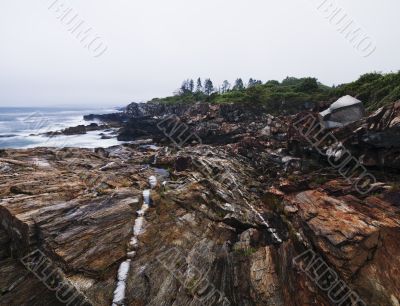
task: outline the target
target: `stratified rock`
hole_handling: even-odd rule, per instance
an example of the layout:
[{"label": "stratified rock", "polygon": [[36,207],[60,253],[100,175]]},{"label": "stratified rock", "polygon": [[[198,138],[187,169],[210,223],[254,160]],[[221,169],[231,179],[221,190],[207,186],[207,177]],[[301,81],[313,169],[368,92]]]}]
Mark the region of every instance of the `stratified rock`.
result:
[{"label": "stratified rock", "polygon": [[289,214],[292,221],[296,228],[302,235],[328,262],[331,266],[369,305],[395,305],[394,300],[400,296],[400,285],[397,275],[400,265],[400,247],[394,242],[400,239],[400,226],[399,209],[380,199],[372,196],[362,201],[353,196],[345,196],[337,198],[330,197],[318,191],[306,191],[286,198],[285,209]]},{"label": "stratified rock", "polygon": [[[53,292],[22,266],[21,258],[35,250],[43,253],[59,271],[61,280],[69,283],[82,299],[93,305],[112,305],[120,263],[129,270],[126,275],[125,305],[237,305],[256,306],[332,305],[328,295],[293,261],[306,250],[312,250],[368,305],[399,305],[399,218],[398,174],[389,167],[383,172],[367,169],[377,177],[373,194],[361,195],[353,187],[356,177],[348,180],[327,164],[325,153],[333,148],[333,143],[323,143],[320,153],[289,124],[298,121],[303,114],[290,117],[273,117],[264,113],[262,105],[164,105],[150,103],[129,105],[124,113],[111,118],[123,120],[120,137],[137,140],[129,144],[102,149],[52,149],[2,150],[0,162],[0,305],[57,305]],[[396,137],[398,108],[396,104],[378,111],[368,118],[331,131],[337,136],[341,151],[347,148],[365,164],[396,167],[396,140],[389,149],[390,137]],[[185,135],[172,133],[176,122],[186,128]],[[382,133],[386,136],[373,145],[372,133]],[[144,200],[147,210],[141,209]],[[389,157],[378,162],[383,155]]]}]

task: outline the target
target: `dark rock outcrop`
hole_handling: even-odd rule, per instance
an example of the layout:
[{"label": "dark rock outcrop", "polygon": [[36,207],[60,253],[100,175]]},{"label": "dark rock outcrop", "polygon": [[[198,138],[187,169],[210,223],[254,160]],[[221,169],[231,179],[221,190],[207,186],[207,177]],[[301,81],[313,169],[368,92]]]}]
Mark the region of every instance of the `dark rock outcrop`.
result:
[{"label": "dark rock outcrop", "polygon": [[[176,133],[179,129],[184,130],[184,136],[194,134],[200,138],[202,143],[209,144],[225,144],[237,142],[239,138],[245,137],[250,134],[254,134],[266,127],[271,117],[266,112],[262,105],[257,105],[253,106],[249,105],[232,104],[212,105],[204,103],[199,103],[191,105],[169,105],[150,103],[142,104],[132,103],[127,108],[124,116],[130,117],[128,121],[120,122],[123,126],[120,131],[118,138],[120,140],[128,141],[153,138],[155,142],[163,141],[169,141],[165,133],[159,126],[169,126],[170,130],[176,129]],[[199,143],[198,139],[193,139]]]}]

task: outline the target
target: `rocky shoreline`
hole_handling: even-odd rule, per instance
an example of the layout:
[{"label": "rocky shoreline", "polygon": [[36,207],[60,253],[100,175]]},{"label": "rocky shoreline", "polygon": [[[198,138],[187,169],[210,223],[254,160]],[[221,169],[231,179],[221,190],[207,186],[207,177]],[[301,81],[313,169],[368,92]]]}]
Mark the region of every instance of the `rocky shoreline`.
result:
[{"label": "rocky shoreline", "polygon": [[[318,134],[318,147],[310,142],[302,131],[311,131],[315,123],[303,119],[318,114],[304,113],[291,116],[274,117],[266,113],[262,106],[230,104],[214,105],[203,103],[183,105],[145,104],[130,104],[123,113],[86,116],[87,120],[99,119],[106,125],[118,128],[118,139],[133,143],[102,149],[41,148],[22,150],[0,150],[0,305],[112,305],[147,305],[355,305],[399,305],[400,297],[400,248],[397,242],[400,237],[399,139],[400,127],[400,101],[344,127],[328,131],[339,141],[335,144]],[[376,179],[367,193],[360,193],[355,187],[358,177],[350,174],[350,166],[336,169],[329,162],[332,157],[340,164],[347,151]],[[37,274],[29,272],[22,259],[38,250],[63,274],[52,283],[68,283],[74,295],[60,294],[60,286],[46,286],[46,281],[52,278],[34,260],[29,266]],[[124,276],[125,295],[114,298],[120,276]],[[150,189],[151,202],[145,214],[139,213],[146,201],[142,191]],[[137,233],[134,248],[129,247],[139,217],[142,230]],[[303,255],[311,251],[321,259],[315,261]],[[122,262],[128,262],[129,269],[125,276],[120,267]],[[150,177],[156,178],[156,185],[149,182]],[[344,290],[336,288],[340,280]],[[321,273],[321,266],[329,267]],[[303,264],[295,264],[302,258]]]}]

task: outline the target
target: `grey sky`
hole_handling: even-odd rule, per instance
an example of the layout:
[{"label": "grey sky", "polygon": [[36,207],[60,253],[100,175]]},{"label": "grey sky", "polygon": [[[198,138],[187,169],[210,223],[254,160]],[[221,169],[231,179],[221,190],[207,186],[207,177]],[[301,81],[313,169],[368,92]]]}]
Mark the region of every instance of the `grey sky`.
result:
[{"label": "grey sky", "polygon": [[0,106],[73,105],[125,105],[129,102],[147,100],[153,97],[170,95],[185,78],[211,77],[215,84],[220,84],[225,79],[232,81],[240,76],[246,81],[251,77],[263,80],[276,79],[280,80],[287,76],[316,76],[321,82],[331,85],[355,80],[362,73],[374,71],[390,72],[400,70],[399,46],[400,28],[398,20],[399,0],[366,0],[334,1],[341,7],[362,27],[363,31],[376,41],[377,51],[365,59],[321,14],[316,5],[324,0],[203,0],[199,1],[185,0],[119,0],[107,1],[103,0],[69,1],[70,6],[107,42],[108,49],[102,56],[95,58],[73,37],[48,8],[54,0],[0,0]]}]

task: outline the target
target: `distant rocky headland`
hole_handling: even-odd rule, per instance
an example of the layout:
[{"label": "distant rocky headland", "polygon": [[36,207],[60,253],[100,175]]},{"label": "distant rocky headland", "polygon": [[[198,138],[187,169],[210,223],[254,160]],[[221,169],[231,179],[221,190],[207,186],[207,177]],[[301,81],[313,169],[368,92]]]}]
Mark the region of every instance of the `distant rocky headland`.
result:
[{"label": "distant rocky headland", "polygon": [[[399,305],[400,233],[400,100],[372,111],[365,110],[359,100],[346,97],[327,109],[317,105],[292,114],[272,115],[265,105],[244,103],[131,103],[121,113],[85,116],[87,120],[100,120],[100,124],[68,129],[63,134],[83,133],[89,129],[113,127],[117,138],[130,143],[103,149],[41,148],[21,150],[0,150],[0,305],[243,305]],[[48,272],[58,268],[56,278]]]}]

